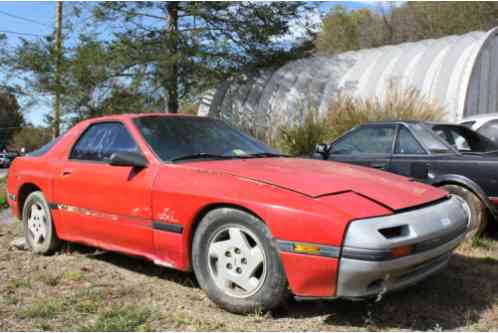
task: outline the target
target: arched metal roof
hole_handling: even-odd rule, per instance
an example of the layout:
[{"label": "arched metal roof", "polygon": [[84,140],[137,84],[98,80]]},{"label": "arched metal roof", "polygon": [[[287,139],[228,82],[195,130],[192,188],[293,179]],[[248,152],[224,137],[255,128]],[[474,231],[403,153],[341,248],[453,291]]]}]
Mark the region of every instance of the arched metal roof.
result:
[{"label": "arched metal roof", "polygon": [[467,115],[497,112],[498,74],[498,27],[486,32],[477,31],[458,36],[454,36],[348,52],[331,57],[312,57],[291,62],[277,69],[242,75],[219,86],[209,98],[204,98],[199,113],[228,120],[246,129],[259,128],[270,131],[279,124],[302,119],[302,111],[312,104],[322,113],[339,92],[345,92],[354,96],[364,98],[375,96],[382,98],[394,81],[398,85],[417,89],[426,97],[438,103],[446,109],[449,121],[456,121]]}]

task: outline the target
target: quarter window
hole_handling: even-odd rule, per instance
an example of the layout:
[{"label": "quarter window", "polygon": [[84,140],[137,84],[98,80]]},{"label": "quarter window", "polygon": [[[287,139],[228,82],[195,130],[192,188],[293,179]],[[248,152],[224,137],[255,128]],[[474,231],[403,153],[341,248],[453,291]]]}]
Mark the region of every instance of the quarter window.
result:
[{"label": "quarter window", "polygon": [[481,127],[479,128],[477,132],[487,137],[492,140],[496,143],[498,143],[498,119],[496,120],[492,120],[486,123]]},{"label": "quarter window", "polygon": [[107,161],[113,153],[120,152],[137,152],[140,150],[128,131],[123,124],[115,122],[110,122],[108,123],[100,123],[92,125],[84,132],[71,152],[70,159],[93,161]]},{"label": "quarter window", "polygon": [[333,154],[353,154],[357,153],[378,154],[392,154],[392,147],[394,139],[395,125],[379,125],[377,126],[372,126],[362,127],[348,134],[337,142],[333,147]]},{"label": "quarter window", "polygon": [[424,150],[405,126],[401,125],[398,136],[398,141],[396,149],[396,154],[424,154],[425,152]]}]

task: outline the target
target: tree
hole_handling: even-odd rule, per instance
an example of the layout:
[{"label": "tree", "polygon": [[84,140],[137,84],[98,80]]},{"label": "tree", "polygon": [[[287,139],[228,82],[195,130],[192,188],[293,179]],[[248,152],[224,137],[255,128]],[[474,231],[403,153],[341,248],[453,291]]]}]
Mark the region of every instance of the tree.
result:
[{"label": "tree", "polygon": [[285,52],[289,47],[276,42],[276,39],[289,33],[289,25],[292,20],[298,18],[302,9],[307,8],[308,4],[292,2],[172,2],[105,2],[97,5],[94,12],[97,23],[112,22],[121,26],[121,30],[114,33],[114,38],[110,44],[113,51],[120,54],[121,67],[115,75],[134,79],[138,77],[151,83],[154,91],[162,96],[165,101],[165,109],[170,112],[178,112],[179,100],[198,94],[233,72],[243,67],[259,65],[261,59],[272,59],[272,63],[285,61],[293,53]]},{"label": "tree", "polygon": [[334,10],[323,19],[322,30],[318,35],[315,44],[319,53],[324,54],[334,54],[348,51],[380,46],[384,43],[383,36],[384,32],[384,28],[379,16],[366,9],[353,10],[348,12],[344,7],[337,5]]},{"label": "tree", "polygon": [[349,11],[339,6],[326,16],[323,21],[323,28],[318,34],[315,44],[317,52],[330,55],[347,51],[398,43],[418,41],[423,39],[436,38],[454,34],[461,34],[472,31],[481,30],[488,30],[498,24],[498,3],[492,2],[405,2],[398,6],[381,4],[377,10],[364,9]]},{"label": "tree", "polygon": [[24,117],[20,111],[20,107],[14,94],[7,90],[0,90],[0,150],[4,149],[6,145],[11,138],[25,123]]},{"label": "tree", "polygon": [[39,127],[27,126],[16,133],[12,138],[10,146],[18,151],[19,151],[24,147],[26,152],[30,152],[39,148],[49,142],[52,136],[51,129],[49,128]]}]

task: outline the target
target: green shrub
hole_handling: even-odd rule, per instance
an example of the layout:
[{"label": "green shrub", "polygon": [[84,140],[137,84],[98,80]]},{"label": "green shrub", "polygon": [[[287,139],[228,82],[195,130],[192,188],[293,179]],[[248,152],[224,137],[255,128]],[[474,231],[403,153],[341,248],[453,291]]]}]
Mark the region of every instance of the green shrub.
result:
[{"label": "green shrub", "polygon": [[2,179],[0,179],[0,209],[5,207],[6,205],[6,184],[6,179],[4,178]]},{"label": "green shrub", "polygon": [[305,112],[302,123],[297,123],[279,128],[279,134],[276,141],[277,148],[288,154],[297,156],[308,155],[314,151],[315,145],[324,141],[327,137],[329,130],[327,123],[318,117],[318,112],[313,108]]}]

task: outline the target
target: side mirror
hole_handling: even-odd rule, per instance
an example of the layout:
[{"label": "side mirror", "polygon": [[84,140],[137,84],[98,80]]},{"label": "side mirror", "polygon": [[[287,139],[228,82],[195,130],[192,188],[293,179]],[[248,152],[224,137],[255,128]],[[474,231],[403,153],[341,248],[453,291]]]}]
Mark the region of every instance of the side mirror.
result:
[{"label": "side mirror", "polygon": [[149,165],[147,161],[143,154],[136,152],[118,152],[112,154],[110,158],[110,165],[117,166],[129,166],[137,168],[145,168]]},{"label": "side mirror", "polygon": [[328,159],[330,153],[331,147],[332,146],[322,143],[315,145],[315,152],[321,155],[323,159]]}]

